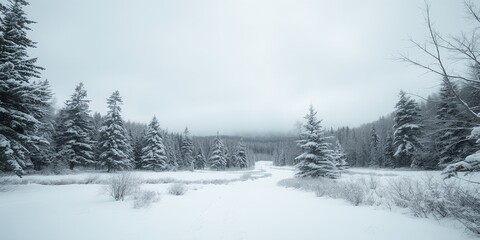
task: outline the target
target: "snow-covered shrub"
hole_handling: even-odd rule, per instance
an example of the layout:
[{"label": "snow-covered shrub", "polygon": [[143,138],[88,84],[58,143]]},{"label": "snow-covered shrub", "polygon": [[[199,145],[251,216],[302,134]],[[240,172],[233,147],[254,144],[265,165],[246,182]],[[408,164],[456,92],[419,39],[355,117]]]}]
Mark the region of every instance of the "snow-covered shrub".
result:
[{"label": "snow-covered shrub", "polygon": [[157,202],[160,198],[158,193],[154,191],[142,190],[143,191],[138,191],[134,196],[134,208],[139,209],[137,208],[142,208],[150,206],[152,203]]},{"label": "snow-covered shrub", "polygon": [[134,176],[130,173],[126,172],[123,172],[123,173],[113,176],[108,179],[105,187],[107,192],[117,201],[121,200],[123,201],[126,196],[131,194],[135,192],[138,188],[140,181]]},{"label": "snow-covered shrub", "polygon": [[177,196],[185,194],[187,190],[187,186],[185,184],[181,183],[174,183],[168,188],[168,192],[172,195],[177,195]]},{"label": "snow-covered shrub", "polygon": [[350,180],[348,181],[340,182],[341,183],[337,184],[336,190],[332,196],[330,197],[336,197],[336,196],[345,200],[356,206],[358,206],[363,203],[367,191],[363,184]]},{"label": "snow-covered shrub", "polygon": [[420,179],[415,179],[404,177],[405,178],[396,179],[389,181],[387,188],[389,192],[389,196],[395,205],[403,208],[407,208],[417,217],[424,217],[426,218],[431,214],[438,217],[444,217],[448,215],[445,204],[443,200],[445,196],[449,194],[448,190],[454,186],[442,182],[432,177],[427,177]]},{"label": "snow-covered shrub", "polygon": [[336,195],[338,189],[336,188],[338,187],[336,182],[332,180],[328,179],[317,179],[316,181],[312,179],[312,180],[307,183],[309,183],[305,189],[313,189],[314,192],[317,197],[321,197],[325,196],[330,197],[337,198]]},{"label": "snow-covered shrub", "polygon": [[446,206],[448,213],[460,222],[467,228],[476,234],[480,234],[480,190],[477,188],[472,189],[460,188],[456,187],[450,194],[446,196]]}]

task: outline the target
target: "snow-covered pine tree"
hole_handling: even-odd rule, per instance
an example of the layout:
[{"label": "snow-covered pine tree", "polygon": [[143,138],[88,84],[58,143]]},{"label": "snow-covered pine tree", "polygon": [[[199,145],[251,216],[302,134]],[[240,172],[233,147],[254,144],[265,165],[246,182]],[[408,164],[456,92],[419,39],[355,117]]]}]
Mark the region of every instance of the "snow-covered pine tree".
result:
[{"label": "snow-covered pine tree", "polygon": [[55,122],[54,118],[55,110],[51,103],[52,95],[53,95],[48,80],[33,82],[34,92],[37,97],[38,102],[39,102],[38,106],[42,114],[37,116],[40,122],[38,129],[35,135],[46,140],[49,144],[33,150],[31,150],[31,156],[30,156],[33,166],[35,170],[40,170],[44,167],[50,165],[55,159],[55,152],[53,146],[54,146]]},{"label": "snow-covered pine tree", "polygon": [[184,131],[184,133],[182,137],[182,143],[181,147],[182,163],[184,165],[180,166],[184,169],[192,171],[194,170],[194,158],[193,154],[194,148],[192,139],[189,131],[187,127],[186,127]]},{"label": "snow-covered pine tree", "polygon": [[[464,160],[454,163],[449,164],[444,170],[442,174],[447,178],[451,177],[456,176],[458,171],[464,171],[468,173],[475,172],[479,172],[480,170],[480,150],[476,152],[467,156]],[[476,144],[480,145],[480,127],[474,127],[471,133],[468,138],[476,141]]]},{"label": "snow-covered pine tree", "polygon": [[224,151],[223,153],[225,161],[225,168],[230,168],[235,167],[234,164],[235,164],[234,155],[230,154],[230,150],[224,145]]},{"label": "snow-covered pine tree", "polygon": [[404,167],[408,166],[415,167],[425,167],[421,160],[417,155],[417,151],[422,148],[419,142],[419,137],[421,134],[421,129],[419,123],[419,119],[420,117],[418,105],[414,100],[407,96],[404,91],[400,91],[399,100],[395,107],[396,109],[394,115],[394,145],[396,150],[394,156],[396,159],[397,167]]},{"label": "snow-covered pine tree", "polygon": [[118,170],[123,170],[132,167],[133,165],[131,158],[131,148],[129,139],[127,137],[127,132],[124,125],[124,122],[121,116],[121,106],[123,102],[121,97],[119,91],[115,91],[107,100],[108,108],[109,109],[100,129],[100,137],[98,142],[99,160],[100,166],[107,168],[107,172]]},{"label": "snow-covered pine tree", "polygon": [[335,164],[335,165],[339,170],[343,170],[347,168],[348,168],[348,164],[346,160],[347,158],[343,148],[338,140],[337,140],[332,154],[333,160]]},{"label": "snow-covered pine tree", "polygon": [[394,164],[394,154],[393,135],[390,131],[389,133],[388,131],[384,149],[384,159],[385,159],[384,163],[384,167],[392,168],[396,166],[396,164]]},{"label": "snow-covered pine tree", "polygon": [[194,165],[195,169],[204,169],[206,166],[206,160],[204,156],[200,147],[197,147],[196,153],[194,161]]},{"label": "snow-covered pine tree", "polygon": [[57,126],[55,140],[56,144],[57,156],[64,161],[68,163],[70,169],[73,170],[76,165],[81,165],[86,166],[94,164],[94,143],[91,138],[91,136],[93,125],[91,117],[87,97],[87,93],[82,82],[76,86],[74,94],[72,94],[70,99],[66,101],[66,105],[59,115],[57,122]]},{"label": "snow-covered pine tree", "polygon": [[[468,151],[472,148],[471,140],[467,138],[470,134],[470,129],[465,122],[466,116],[463,115],[458,106],[456,98],[447,84],[443,81],[439,95],[440,99],[436,110],[436,118],[438,119],[438,123],[439,130],[437,130],[436,138],[439,151],[439,157],[438,164],[441,165],[457,162],[463,159],[472,152]],[[458,92],[456,85],[451,86]]]},{"label": "snow-covered pine tree", "polygon": [[225,149],[224,145],[220,138],[218,133],[217,133],[212,146],[212,151],[210,155],[209,162],[211,170],[212,169],[219,170],[223,170],[226,168]]},{"label": "snow-covered pine tree", "polygon": [[379,138],[376,131],[375,127],[376,126],[372,124],[372,127],[370,133],[370,158],[369,167],[379,167],[380,158],[379,153]]},{"label": "snow-covered pine tree", "polygon": [[142,169],[161,170],[167,170],[167,158],[165,148],[161,134],[159,124],[157,118],[154,116],[148,126],[147,130],[147,134],[145,140],[145,146],[142,150]]},{"label": "snow-covered pine tree", "polygon": [[31,30],[28,25],[35,23],[27,19],[26,15],[23,8],[29,4],[23,0],[9,0],[6,6],[0,5],[0,118],[0,170],[14,171],[17,175],[22,176],[24,168],[31,165],[30,156],[32,150],[36,151],[48,145],[48,141],[36,133],[41,123],[39,120],[44,116],[43,107],[48,103],[43,101],[42,97],[36,91],[39,86],[28,82],[32,78],[36,78],[40,77],[40,72],[43,68],[36,65],[36,58],[29,58],[27,48],[35,48],[35,43],[27,38],[27,30]]},{"label": "snow-covered pine tree", "polygon": [[246,145],[243,143],[243,139],[238,142],[237,150],[234,159],[235,157],[235,167],[242,168],[240,169],[247,168],[248,168],[247,149]]},{"label": "snow-covered pine tree", "polygon": [[142,136],[134,137],[132,137],[133,150],[133,154],[134,168],[136,169],[140,169],[142,165],[142,149],[145,147],[146,143],[146,128]]},{"label": "snow-covered pine tree", "polygon": [[310,105],[309,112],[305,117],[307,123],[303,126],[304,130],[301,134],[301,139],[297,141],[298,145],[304,152],[296,158],[299,162],[296,166],[298,170],[295,176],[302,177],[319,177],[336,178],[339,176],[339,172],[333,161],[332,152],[330,149],[330,145],[326,140],[325,132],[321,125],[320,126],[321,121],[317,120],[316,111]]},{"label": "snow-covered pine tree", "polygon": [[168,133],[167,131],[162,131],[162,135],[164,136],[164,141],[165,149],[167,156],[167,169],[171,171],[176,171],[179,169],[182,162],[181,155],[181,136],[178,136],[175,134]]}]

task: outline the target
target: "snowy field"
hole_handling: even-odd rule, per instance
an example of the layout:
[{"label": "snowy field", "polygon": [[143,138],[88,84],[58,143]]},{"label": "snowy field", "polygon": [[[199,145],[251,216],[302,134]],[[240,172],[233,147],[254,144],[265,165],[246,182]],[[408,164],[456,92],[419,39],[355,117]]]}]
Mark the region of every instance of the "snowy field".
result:
[{"label": "snowy field", "polygon": [[[103,184],[82,184],[44,185],[24,182],[10,187],[8,191],[0,192],[0,230],[4,240],[27,240],[122,239],[204,239],[208,240],[251,239],[263,240],[268,239],[349,239],[362,240],[385,239],[418,239],[453,240],[474,239],[476,237],[455,221],[417,218],[400,211],[368,206],[353,206],[343,200],[316,197],[314,193],[277,186],[280,180],[293,177],[293,169],[274,167],[268,162],[258,162],[255,170],[251,171],[212,172],[212,171],[154,173],[150,172],[135,172],[142,179],[169,179],[168,183],[152,184],[143,184],[141,188],[155,191],[160,194],[160,200],[145,208],[135,209],[131,197],[117,203],[105,192]],[[423,172],[374,170],[368,169],[351,169],[349,173],[341,176],[345,179],[374,175],[380,178],[392,178],[404,176],[422,176]],[[73,178],[79,180],[92,177],[90,173],[84,174],[53,176],[27,176],[28,181],[45,183],[51,180],[59,181]],[[178,196],[170,195],[167,190],[174,181],[187,183],[188,190],[184,195]],[[101,174],[97,179],[106,178],[107,174]],[[438,176],[439,172],[428,172]],[[257,179],[247,179],[256,175]]]}]

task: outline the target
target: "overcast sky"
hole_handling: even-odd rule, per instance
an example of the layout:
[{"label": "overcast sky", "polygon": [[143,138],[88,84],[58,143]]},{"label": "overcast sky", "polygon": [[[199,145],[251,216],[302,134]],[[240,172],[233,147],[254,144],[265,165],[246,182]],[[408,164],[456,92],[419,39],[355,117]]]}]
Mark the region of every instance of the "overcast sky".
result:
[{"label": "overcast sky", "polygon": [[[38,21],[29,36],[39,44],[31,53],[39,58],[39,64],[44,67],[43,78],[49,79],[60,107],[71,94],[76,84],[84,81],[93,111],[106,112],[106,98],[115,90],[119,90],[124,100],[123,115],[126,120],[148,122],[155,113],[163,128],[179,132],[187,125],[194,134],[209,135],[219,131],[226,134],[279,131],[284,132],[292,130],[295,122],[304,116],[310,103],[314,105],[327,127],[353,126],[372,121],[392,111],[400,89],[425,96],[437,87],[436,76],[425,75],[423,71],[391,59],[399,52],[414,52],[407,40],[409,36],[421,40],[426,34],[422,10],[424,0],[368,0],[364,1],[308,0],[235,1],[219,0],[100,0],[42,0],[33,2],[26,10],[32,20]],[[456,33],[470,22],[464,17],[463,0],[434,0],[432,6],[432,14],[438,29],[448,33]]]}]

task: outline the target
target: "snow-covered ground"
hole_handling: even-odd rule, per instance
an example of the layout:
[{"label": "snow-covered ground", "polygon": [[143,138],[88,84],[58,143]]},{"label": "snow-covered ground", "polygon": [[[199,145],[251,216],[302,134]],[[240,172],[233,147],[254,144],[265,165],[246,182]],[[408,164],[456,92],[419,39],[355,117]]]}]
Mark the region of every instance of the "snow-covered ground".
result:
[{"label": "snow-covered ground", "polygon": [[[302,239],[348,239],[363,240],[386,239],[459,240],[476,238],[461,226],[449,221],[438,222],[431,219],[420,219],[399,212],[365,206],[355,207],[342,200],[315,197],[314,193],[281,187],[277,185],[277,181],[294,176],[291,168],[272,167],[269,162],[257,162],[256,173],[263,169],[272,176],[246,181],[233,181],[227,184],[188,184],[189,191],[185,195],[179,196],[168,195],[167,189],[170,184],[144,184],[141,188],[160,192],[161,199],[147,208],[134,209],[132,199],[116,202],[103,191],[103,186],[98,184],[46,185],[33,184],[16,185],[9,191],[0,193],[0,230],[3,240],[23,239],[21,240],[110,239],[120,240],[125,239],[203,239],[210,240],[249,239]],[[143,178],[172,178],[192,181],[208,179],[240,179],[245,172],[222,172],[202,171],[193,173],[188,172],[170,173],[141,173]],[[400,171],[392,171],[352,169],[354,173],[387,173],[387,177],[402,175]],[[29,178],[72,178],[69,176],[33,176]],[[357,176],[361,174],[347,174],[343,177]]]}]

